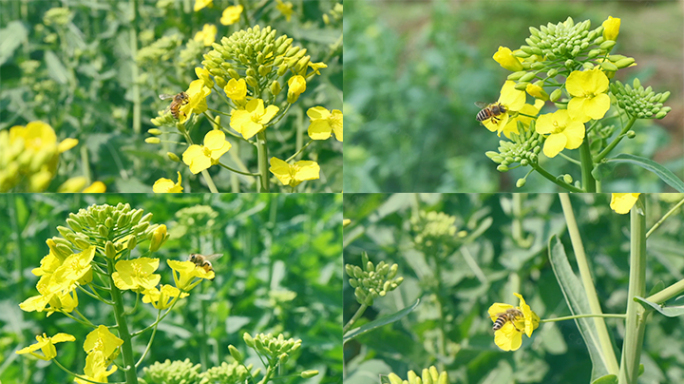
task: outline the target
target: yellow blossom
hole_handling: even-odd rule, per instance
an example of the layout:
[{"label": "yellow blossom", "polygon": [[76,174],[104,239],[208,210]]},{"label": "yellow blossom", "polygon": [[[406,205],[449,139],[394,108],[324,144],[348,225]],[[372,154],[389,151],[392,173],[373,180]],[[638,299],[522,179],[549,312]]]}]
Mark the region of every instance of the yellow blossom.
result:
[{"label": "yellow blossom", "polygon": [[222,131],[216,130],[212,130],[205,135],[203,145],[192,144],[188,147],[182,156],[184,163],[189,166],[192,173],[196,174],[214,165],[218,164],[219,160],[232,146],[229,142],[225,140],[225,135]]},{"label": "yellow blossom", "polygon": [[317,107],[309,108],[307,114],[311,120],[308,130],[309,137],[314,140],[326,140],[334,133],[338,141],[343,141],[343,113],[339,110],[335,109],[332,112],[323,107],[319,106]]},{"label": "yellow blossom", "polygon": [[209,6],[209,7],[213,6],[213,0],[195,0],[194,9],[195,13],[196,12],[204,8]]},{"label": "yellow blossom", "polygon": [[182,123],[186,121],[191,113],[199,114],[205,112],[208,108],[206,97],[211,93],[211,89],[207,87],[202,79],[192,81],[186,93],[188,96],[188,102],[180,108],[180,122]]},{"label": "yellow blossom", "polygon": [[511,139],[511,133],[519,134],[518,126],[517,122],[520,121],[526,129],[529,128],[531,122],[533,118],[527,116],[537,116],[545,103],[544,100],[536,99],[534,105],[529,104],[525,104],[520,110],[518,115],[510,119],[502,131],[507,138]]},{"label": "yellow blossom", "polygon": [[619,35],[619,31],[621,22],[621,18],[614,18],[610,15],[602,24],[603,28],[604,26],[603,36],[605,40],[611,40],[615,41]]},{"label": "yellow blossom", "polygon": [[91,353],[97,351],[101,352],[107,360],[115,352],[117,348],[123,344],[123,340],[111,333],[107,327],[103,325],[99,325],[98,328],[89,333],[86,337],[83,347],[86,353]]},{"label": "yellow blossom", "polygon": [[306,91],[306,81],[304,77],[300,75],[296,75],[291,77],[288,81],[289,91],[287,91],[297,95],[297,96]]},{"label": "yellow blossom", "polygon": [[150,240],[150,244],[149,249],[150,252],[156,252],[161,246],[167,240],[169,236],[167,232],[167,228],[165,224],[160,224],[154,231]]},{"label": "yellow blossom", "polygon": [[245,79],[242,78],[238,80],[234,79],[229,80],[224,89],[227,96],[234,101],[240,102],[246,99],[247,94],[247,90],[246,83]]},{"label": "yellow blossom", "polygon": [[567,109],[571,117],[579,119],[584,123],[592,119],[597,120],[603,118],[606,113],[610,108],[610,97],[605,93],[608,91],[609,81],[605,73],[600,70],[600,66],[588,71],[573,71],[568,77],[566,81],[566,89],[573,98],[568,103]]},{"label": "yellow blossom", "polygon": [[179,289],[170,285],[166,284],[159,289],[155,288],[146,290],[142,299],[143,303],[151,303],[156,309],[163,310],[169,308],[176,298],[181,297],[181,298],[186,297],[190,294],[185,293],[181,293]]},{"label": "yellow blossom", "polygon": [[96,181],[92,183],[92,184],[81,191],[83,193],[105,193],[106,191],[106,186],[103,182],[99,181]]},{"label": "yellow blossom", "polygon": [[320,166],[316,162],[312,161],[299,161],[293,164],[289,164],[284,161],[274,157],[270,159],[270,170],[283,185],[288,185],[292,187],[299,185],[302,181],[319,179]]},{"label": "yellow blossom", "polygon": [[210,72],[205,68],[201,67],[195,67],[195,72],[198,78],[202,80],[205,87],[212,88],[214,84],[214,83],[210,76]]},{"label": "yellow blossom", "polygon": [[632,208],[636,203],[640,194],[641,193],[612,193],[610,207],[617,213],[621,214],[625,214],[629,213]]},{"label": "yellow blossom", "polygon": [[[31,345],[15,352],[18,354],[30,354],[42,360],[48,361],[53,359],[57,354],[54,344],[57,343],[69,341],[71,342],[75,341],[75,337],[71,335],[63,333],[59,333],[54,336],[48,338],[45,334],[36,336],[37,343]],[[39,348],[44,353],[42,355],[35,353]]]},{"label": "yellow blossom", "polygon": [[173,271],[173,277],[177,288],[185,292],[189,291],[202,281],[200,279],[213,279],[215,275],[214,271],[210,270],[208,271],[190,261],[167,260],[167,263]]},{"label": "yellow blossom", "polygon": [[549,134],[544,143],[543,152],[548,158],[553,158],[564,149],[574,149],[579,148],[583,141],[585,136],[585,125],[580,121],[570,117],[567,110],[559,110],[553,113],[541,115],[537,120],[536,127],[536,132],[540,134]]},{"label": "yellow blossom", "polygon": [[530,95],[536,99],[540,99],[544,101],[546,101],[550,98],[547,92],[541,86],[536,84],[531,83],[526,86],[526,92]]},{"label": "yellow blossom", "polygon": [[495,119],[490,118],[482,122],[486,128],[493,132],[497,131],[499,136],[508,122],[510,113],[518,111],[525,105],[526,97],[525,91],[515,89],[515,82],[507,80],[502,87],[498,101],[506,110],[506,112],[500,115]]},{"label": "yellow blossom", "polygon": [[162,277],[158,274],[154,274],[159,265],[159,259],[143,257],[129,260],[119,260],[115,266],[116,271],[111,275],[116,287],[122,290],[129,290],[141,292],[148,289],[153,289],[159,282]]},{"label": "yellow blossom", "polygon": [[503,67],[503,68],[513,72],[522,71],[523,67],[521,62],[519,58],[515,57],[510,49],[506,47],[500,46],[497,52],[494,54],[493,59]]},{"label": "yellow blossom", "polygon": [[495,303],[487,310],[493,323],[496,321],[500,315],[511,309],[517,309],[519,316],[514,317],[513,321],[506,321],[504,325],[495,332],[495,344],[504,351],[514,351],[520,348],[522,341],[522,335],[523,333],[530,337],[539,324],[540,318],[530,308],[526,303],[523,297],[517,293],[513,293],[520,301],[518,308],[511,305],[502,303]]},{"label": "yellow blossom", "polygon": [[153,193],[180,193],[183,191],[183,187],[181,185],[182,178],[180,172],[177,172],[178,176],[178,182],[176,183],[169,179],[163,178],[158,179],[153,186]]},{"label": "yellow blossom", "polygon": [[[86,364],[84,370],[85,375],[82,377],[97,382],[108,382],[108,376],[117,371],[117,366],[112,366],[111,370],[107,370],[108,365],[107,360],[101,351],[94,351],[86,356]],[[73,380],[79,384],[89,384],[92,382],[76,378]]]},{"label": "yellow blossom", "polygon": [[293,13],[293,4],[289,1],[285,3],[281,0],[276,0],[276,9],[280,11],[285,17],[288,22],[291,20],[291,17]]},{"label": "yellow blossom", "polygon": [[77,284],[81,285],[89,283],[92,279],[92,270],[91,263],[94,258],[96,247],[92,246],[79,253],[70,255],[65,259],[60,267],[55,270],[51,281],[55,284],[53,292],[62,291],[71,291]]},{"label": "yellow blossom", "polygon": [[229,6],[223,11],[222,16],[220,20],[221,24],[226,25],[231,25],[239,21],[241,15],[243,11],[243,5],[238,5],[236,6]]},{"label": "yellow blossom", "polygon": [[270,122],[280,109],[277,106],[271,105],[264,109],[264,103],[262,99],[253,99],[245,105],[245,109],[236,109],[231,112],[231,117],[230,126],[242,135],[245,139],[249,139],[258,133],[265,129],[267,123]]},{"label": "yellow blossom", "polygon": [[308,75],[312,75],[311,74],[321,75],[320,70],[328,67],[324,62],[316,63],[309,62],[308,65],[311,69],[312,67],[312,73]]},{"label": "yellow blossom", "polygon": [[202,42],[204,46],[211,46],[215,42],[215,38],[217,31],[217,27],[212,24],[204,24],[202,31],[197,32],[194,37],[194,41]]}]

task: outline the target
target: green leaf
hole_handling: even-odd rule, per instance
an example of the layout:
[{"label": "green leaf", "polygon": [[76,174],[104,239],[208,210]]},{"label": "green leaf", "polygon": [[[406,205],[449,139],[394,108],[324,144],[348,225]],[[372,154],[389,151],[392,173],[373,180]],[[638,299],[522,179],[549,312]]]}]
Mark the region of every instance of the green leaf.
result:
[{"label": "green leaf", "polygon": [[380,383],[383,384],[391,384],[391,382],[388,376],[382,375],[380,377]]},{"label": "green leaf", "polygon": [[13,56],[14,52],[27,38],[28,32],[25,26],[19,21],[10,21],[6,28],[0,29],[0,35],[4,37],[0,41],[0,65],[4,64],[7,60]]},{"label": "green leaf", "polygon": [[628,163],[634,164],[654,173],[667,184],[679,192],[684,192],[684,182],[668,169],[653,161],[645,158],[628,154],[620,154],[615,157],[608,159],[609,162]]},{"label": "green leaf", "polygon": [[684,315],[684,306],[680,306],[666,307],[637,296],[633,299],[641,304],[649,306],[657,311],[667,317],[676,317]]},{"label": "green leaf", "polygon": [[618,380],[617,376],[613,374],[609,374],[601,377],[591,382],[591,384],[617,384]]},{"label": "green leaf", "polygon": [[[567,303],[571,311],[572,315],[587,314],[591,312],[587,297],[580,279],[576,276],[568,260],[563,246],[560,240],[556,236],[552,236],[549,240],[549,258],[555,274]],[[584,318],[580,319],[574,319],[576,323],[588,349],[593,365],[591,379],[596,380],[609,374],[606,362],[606,357],[601,348],[599,341],[598,332],[593,318]]]},{"label": "green leaf", "polygon": [[59,84],[66,84],[68,80],[69,76],[67,69],[63,65],[58,57],[51,51],[45,51],[45,59],[48,71],[49,76]]},{"label": "green leaf", "polygon": [[367,323],[360,327],[351,330],[346,333],[343,337],[343,344],[350,340],[354,338],[370,331],[374,329],[397,321],[411,312],[419,305],[421,299],[417,299],[415,303],[410,306],[403,309],[393,314],[387,315],[379,318],[371,322]]}]

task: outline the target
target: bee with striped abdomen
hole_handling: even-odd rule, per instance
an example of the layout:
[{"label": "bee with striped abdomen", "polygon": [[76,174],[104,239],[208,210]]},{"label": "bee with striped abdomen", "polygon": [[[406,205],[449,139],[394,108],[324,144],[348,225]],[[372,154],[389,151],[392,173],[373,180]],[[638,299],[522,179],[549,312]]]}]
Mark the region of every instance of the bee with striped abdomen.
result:
[{"label": "bee with striped abdomen", "polygon": [[477,121],[482,122],[486,120],[491,118],[494,122],[499,123],[499,116],[507,112],[507,108],[498,102],[490,104],[479,102],[474,103],[481,109],[476,116]]},{"label": "bee with striped abdomen", "polygon": [[194,263],[196,266],[201,267],[207,272],[213,271],[213,267],[211,261],[211,260],[215,260],[222,256],[222,254],[214,254],[205,256],[200,254],[192,253],[194,254],[190,254],[188,260]]},{"label": "bee with striped abdomen", "polygon": [[188,104],[189,100],[189,97],[186,92],[181,92],[175,95],[169,94],[165,94],[159,95],[160,99],[163,100],[169,99],[173,99],[171,103],[168,108],[170,110],[173,117],[178,120],[180,119],[180,110],[181,106]]},{"label": "bee with striped abdomen", "polygon": [[521,310],[516,308],[510,308],[503,312],[498,314],[496,320],[493,325],[493,331],[496,331],[502,328],[506,323],[510,321],[513,326],[516,330],[520,331],[515,325],[515,320],[518,318],[522,318],[523,314]]}]

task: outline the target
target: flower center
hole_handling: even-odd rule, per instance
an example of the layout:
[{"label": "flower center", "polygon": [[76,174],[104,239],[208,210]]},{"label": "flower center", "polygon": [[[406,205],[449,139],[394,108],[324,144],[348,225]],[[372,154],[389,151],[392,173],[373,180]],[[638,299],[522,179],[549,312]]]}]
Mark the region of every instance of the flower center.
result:
[{"label": "flower center", "polygon": [[553,130],[552,134],[557,134],[563,132],[563,131],[565,127],[560,125],[557,121],[554,121],[553,124]]}]

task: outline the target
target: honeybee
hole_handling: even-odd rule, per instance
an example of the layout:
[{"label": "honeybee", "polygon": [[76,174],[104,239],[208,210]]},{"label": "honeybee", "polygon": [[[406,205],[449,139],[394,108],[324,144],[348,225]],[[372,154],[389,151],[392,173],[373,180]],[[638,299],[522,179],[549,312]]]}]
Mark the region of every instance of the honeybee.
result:
[{"label": "honeybee", "polygon": [[204,268],[206,272],[213,271],[213,267],[211,261],[211,260],[215,260],[222,256],[222,254],[203,255],[195,253],[190,254],[188,260],[192,262],[197,266]]},{"label": "honeybee", "polygon": [[510,321],[514,328],[519,331],[515,325],[515,320],[520,317],[524,317],[522,311],[516,308],[509,308],[504,312],[497,314],[497,318],[492,327],[493,331],[496,331],[502,328],[506,323],[506,322]]},{"label": "honeybee", "polygon": [[476,116],[477,121],[482,122],[490,118],[494,121],[498,123],[499,119],[498,116],[503,114],[507,112],[507,109],[502,104],[498,102],[490,104],[479,102],[474,103],[481,109]]},{"label": "honeybee", "polygon": [[189,97],[186,92],[181,92],[175,95],[169,94],[163,94],[159,95],[161,100],[173,99],[171,103],[168,107],[173,117],[178,120],[181,106],[188,104],[189,100]]}]

